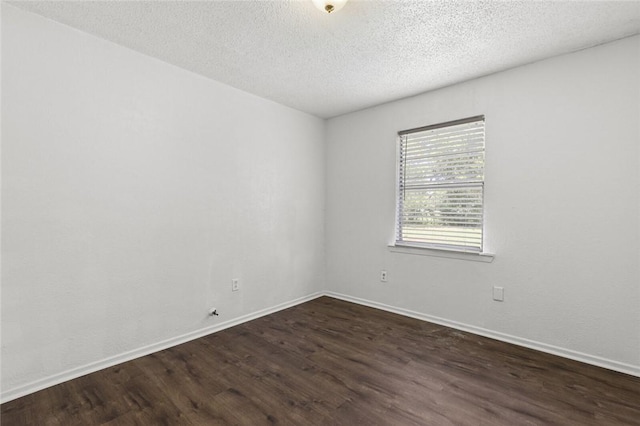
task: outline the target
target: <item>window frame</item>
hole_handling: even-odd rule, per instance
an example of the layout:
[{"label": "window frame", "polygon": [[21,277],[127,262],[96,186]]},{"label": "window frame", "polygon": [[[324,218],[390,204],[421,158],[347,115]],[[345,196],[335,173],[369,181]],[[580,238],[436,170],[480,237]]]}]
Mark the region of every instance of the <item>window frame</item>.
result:
[{"label": "window frame", "polygon": [[[395,205],[395,217],[393,242],[387,246],[392,252],[425,255],[473,260],[480,260],[484,262],[492,262],[494,255],[485,251],[485,231],[486,205],[485,201],[486,165],[486,118],[484,114],[473,116],[400,131],[397,133],[396,144],[396,177],[395,186],[396,190]],[[480,224],[481,234],[480,250],[474,250],[459,246],[442,244],[442,245],[399,240],[401,223],[401,190],[402,186],[401,177],[401,145],[405,135],[470,123],[482,121],[484,133],[483,144],[483,178],[479,186],[482,188],[481,204],[482,203]]]}]

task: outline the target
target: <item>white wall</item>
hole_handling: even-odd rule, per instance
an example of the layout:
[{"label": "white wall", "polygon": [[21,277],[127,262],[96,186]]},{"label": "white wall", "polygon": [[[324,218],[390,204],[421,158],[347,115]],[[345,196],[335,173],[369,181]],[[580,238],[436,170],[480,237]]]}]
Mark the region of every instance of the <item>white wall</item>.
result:
[{"label": "white wall", "polygon": [[[525,342],[544,349],[559,349],[560,353],[640,374],[640,37],[634,37],[548,60],[329,120],[327,130],[326,281],[330,291],[434,317],[514,341]],[[482,114],[486,117],[486,250],[496,254],[493,264],[390,252],[386,246],[393,239],[395,198],[395,147],[397,131]],[[494,285],[505,287],[505,302],[493,302],[491,290]],[[388,270],[389,283],[379,282],[380,269]]]},{"label": "white wall", "polygon": [[[116,355],[317,292],[323,288],[324,121],[240,91],[4,4],[2,8],[2,263],[2,390],[7,393],[38,380]],[[240,277],[242,290],[232,294],[231,278]],[[206,316],[209,306],[216,306],[222,316],[213,319]]]}]

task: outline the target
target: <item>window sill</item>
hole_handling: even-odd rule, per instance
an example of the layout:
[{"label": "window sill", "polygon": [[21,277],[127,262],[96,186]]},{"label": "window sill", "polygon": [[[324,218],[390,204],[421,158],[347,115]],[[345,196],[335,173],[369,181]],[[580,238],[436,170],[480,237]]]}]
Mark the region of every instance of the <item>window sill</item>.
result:
[{"label": "window sill", "polygon": [[456,251],[415,246],[405,245],[394,245],[392,244],[387,246],[391,252],[418,255],[448,258],[462,260],[491,263],[494,259],[495,255],[490,253],[479,253]]}]

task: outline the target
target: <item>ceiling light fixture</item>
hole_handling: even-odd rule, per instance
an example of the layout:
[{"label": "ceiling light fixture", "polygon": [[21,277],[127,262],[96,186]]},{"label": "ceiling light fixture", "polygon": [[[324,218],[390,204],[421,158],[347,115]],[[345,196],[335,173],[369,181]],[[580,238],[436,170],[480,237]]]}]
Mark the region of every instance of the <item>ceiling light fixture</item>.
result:
[{"label": "ceiling light fixture", "polygon": [[318,9],[330,14],[339,10],[344,6],[347,0],[312,0],[314,4]]}]

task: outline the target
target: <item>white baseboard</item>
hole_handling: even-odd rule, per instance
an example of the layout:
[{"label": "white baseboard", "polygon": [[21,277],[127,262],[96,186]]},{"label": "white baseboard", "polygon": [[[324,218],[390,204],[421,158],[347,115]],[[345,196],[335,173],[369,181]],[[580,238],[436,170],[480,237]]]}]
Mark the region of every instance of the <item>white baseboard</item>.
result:
[{"label": "white baseboard", "polygon": [[503,333],[437,317],[364,299],[334,292],[326,291],[323,295],[366,306],[441,325],[509,343],[574,360],[638,377],[640,377],[640,366],[620,362],[572,350]]},{"label": "white baseboard", "polygon": [[0,396],[0,402],[4,403],[55,385],[125,362],[187,342],[258,318],[323,296],[327,296],[362,305],[441,325],[544,352],[639,377],[640,377],[640,366],[632,365],[522,338],[417,312],[347,295],[328,291],[315,293],[248,314],[213,326],[207,327],[136,349],[34,381],[2,392]]},{"label": "white baseboard", "polygon": [[181,344],[258,318],[314,299],[323,296],[323,292],[317,292],[312,294],[257,311],[240,317],[207,327],[123,353],[50,376],[4,391],[0,395],[0,402],[4,403],[35,392],[97,371]]}]

